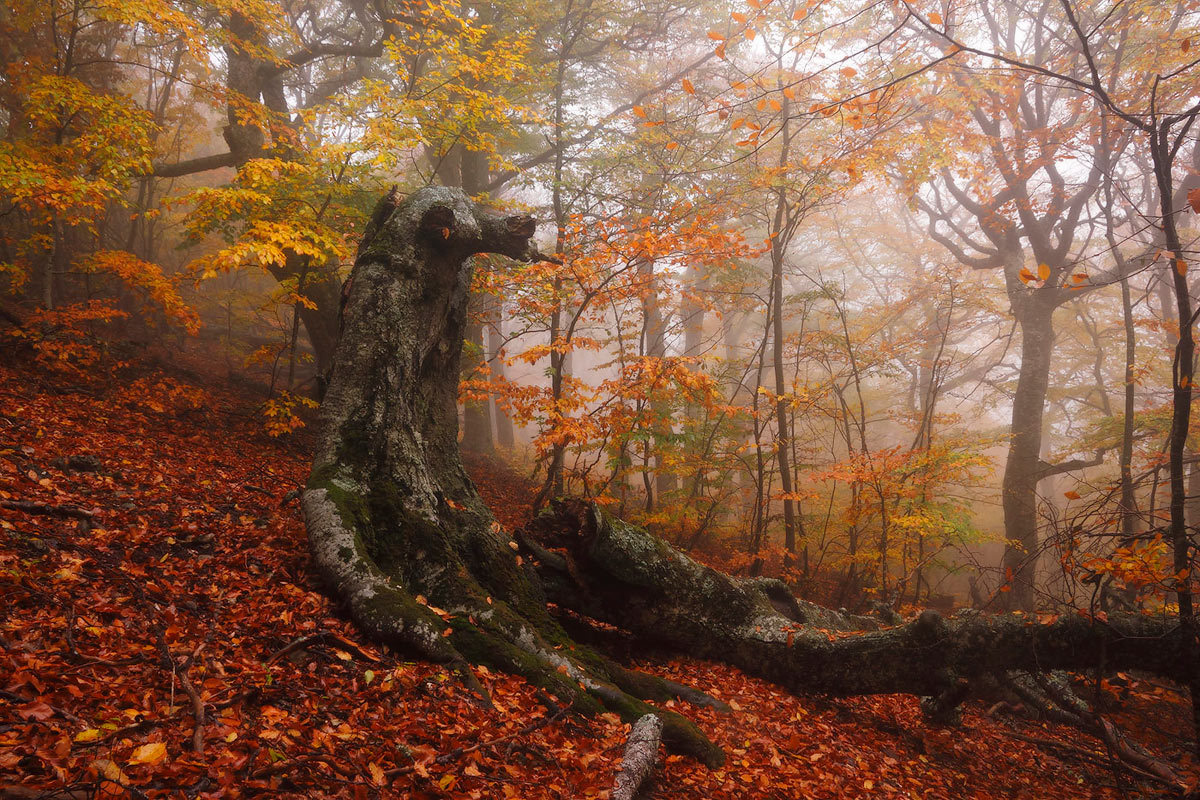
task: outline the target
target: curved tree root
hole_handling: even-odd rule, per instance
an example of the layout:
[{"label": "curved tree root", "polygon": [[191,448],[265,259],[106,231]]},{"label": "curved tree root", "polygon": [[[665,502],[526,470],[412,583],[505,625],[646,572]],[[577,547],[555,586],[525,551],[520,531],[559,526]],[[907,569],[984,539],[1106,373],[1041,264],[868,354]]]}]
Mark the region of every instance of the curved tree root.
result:
[{"label": "curved tree root", "polygon": [[[451,667],[471,690],[488,703],[487,693],[470,668],[473,663],[517,675],[569,704],[580,714],[610,710],[629,722],[654,712],[664,723],[664,741],[673,752],[689,755],[713,767],[723,762],[723,754],[693,722],[680,714],[651,706],[645,700],[662,701],[678,697],[719,706],[719,701],[669,681],[627,669],[604,656],[572,642],[540,604],[519,614],[507,600],[494,598],[473,578],[471,570],[453,552],[440,553],[438,574],[452,574],[454,578],[418,587],[428,595],[406,589],[398,579],[384,572],[367,548],[370,497],[348,477],[315,472],[302,500],[315,566],[361,630],[373,640]],[[494,546],[481,548],[495,558],[505,552],[510,563],[516,558],[506,546],[501,550]],[[510,570],[507,581],[519,583],[520,572]]]}]

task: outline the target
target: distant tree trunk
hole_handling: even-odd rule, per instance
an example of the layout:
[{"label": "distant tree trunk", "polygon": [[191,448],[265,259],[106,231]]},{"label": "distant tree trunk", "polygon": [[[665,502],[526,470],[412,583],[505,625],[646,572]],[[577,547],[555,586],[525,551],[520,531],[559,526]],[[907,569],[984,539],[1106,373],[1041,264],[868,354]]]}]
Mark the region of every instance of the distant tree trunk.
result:
[{"label": "distant tree trunk", "polygon": [[[661,308],[659,294],[654,284],[654,261],[647,260],[638,266],[639,277],[649,286],[643,290],[642,300],[643,324],[643,353],[655,364],[655,368],[661,368],[666,357],[666,323]],[[673,425],[670,406],[657,401],[652,408],[654,426],[658,435],[652,445],[654,462],[653,497],[647,498],[647,511],[651,510],[655,501],[661,503],[662,499],[677,488],[676,476],[668,468],[662,453]]]},{"label": "distant tree trunk", "polygon": [[[465,451],[481,454],[491,454],[494,450],[489,404],[489,400],[485,398],[467,398],[463,404],[463,436],[461,444]],[[471,371],[485,364],[486,360],[482,345],[484,330],[483,323],[472,319],[467,325],[465,340],[471,345],[470,360],[475,363],[466,365]]]},{"label": "distant tree trunk", "polygon": [[[789,556],[797,550],[797,518],[790,453],[790,417],[787,410],[784,355],[785,335],[783,301],[783,270],[787,237],[780,235],[789,221],[788,201],[786,193],[781,187],[777,192],[774,216],[771,255],[771,277],[769,313],[772,314],[772,364],[774,375],[776,434],[775,448],[783,499],[785,547]],[[780,167],[785,169],[788,164],[791,134],[785,105],[781,141]]]},{"label": "distant tree trunk", "polygon": [[[503,321],[501,314],[502,304],[497,303],[496,311],[487,327],[488,359],[492,366],[492,374],[498,380],[503,380],[505,367],[502,354],[504,346]],[[513,422],[499,401],[493,400],[497,444],[502,448],[511,451],[515,445],[515,432]]]}]

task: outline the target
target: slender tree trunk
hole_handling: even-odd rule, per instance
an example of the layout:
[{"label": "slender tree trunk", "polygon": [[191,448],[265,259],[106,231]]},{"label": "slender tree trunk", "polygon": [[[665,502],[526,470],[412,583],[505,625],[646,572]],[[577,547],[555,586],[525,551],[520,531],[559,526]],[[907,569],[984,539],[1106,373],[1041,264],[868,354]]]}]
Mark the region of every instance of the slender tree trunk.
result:
[{"label": "slender tree trunk", "polygon": [[1195,615],[1191,588],[1192,546],[1187,527],[1186,508],[1187,495],[1184,476],[1184,457],[1190,425],[1195,359],[1194,322],[1188,275],[1188,263],[1178,231],[1175,215],[1170,137],[1170,127],[1164,123],[1154,129],[1151,149],[1160,199],[1162,233],[1165,246],[1172,259],[1172,274],[1179,333],[1172,370],[1172,425],[1169,440],[1168,457],[1170,488],[1170,532],[1179,620],[1184,642],[1184,655],[1189,668],[1188,680],[1196,729],[1200,732],[1200,635]]},{"label": "slender tree trunk", "polygon": [[[775,450],[783,499],[785,549],[790,555],[797,550],[797,517],[790,452],[790,420],[785,397],[787,392],[784,357],[785,341],[783,281],[783,270],[787,245],[794,227],[789,211],[786,190],[781,187],[776,190],[776,200],[772,225],[770,313],[772,314],[772,362],[774,374],[776,430]],[[781,171],[786,171],[790,162],[791,129],[789,120],[790,102],[785,94],[781,113],[783,121],[780,133],[781,148],[778,165]]]},{"label": "slender tree trunk", "polygon": [[1034,296],[1016,310],[1021,332],[1021,366],[1013,402],[1010,445],[1002,485],[1006,543],[1002,562],[1004,586],[1009,589],[1001,599],[1001,606],[1008,610],[1032,610],[1035,605],[1036,568],[1040,546],[1038,534],[1037,491],[1040,476],[1043,421],[1054,339],[1052,320],[1054,307]]}]

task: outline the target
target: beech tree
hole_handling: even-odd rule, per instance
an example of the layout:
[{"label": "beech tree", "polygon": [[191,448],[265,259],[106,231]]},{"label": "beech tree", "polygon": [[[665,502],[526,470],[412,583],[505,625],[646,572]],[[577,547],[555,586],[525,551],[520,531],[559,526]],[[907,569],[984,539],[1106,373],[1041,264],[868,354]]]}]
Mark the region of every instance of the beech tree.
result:
[{"label": "beech tree", "polygon": [[[1062,86],[1040,86],[1018,74],[991,74],[975,79],[967,68],[948,71],[943,90],[969,106],[970,128],[957,130],[958,120],[935,126],[949,134],[941,146],[962,146],[973,160],[938,167],[927,191],[916,199],[929,220],[928,233],[968,268],[1000,271],[1020,335],[1020,371],[1012,393],[1011,436],[1002,485],[1006,547],[1002,565],[1002,607],[1032,610],[1039,545],[1038,486],[1047,477],[1099,463],[1099,456],[1051,464],[1043,459],[1043,423],[1054,343],[1054,312],[1088,288],[1116,278],[1115,274],[1089,276],[1074,267],[1086,239],[1079,231],[1099,190],[1105,158],[1096,156],[1114,144],[1101,136],[1101,118],[1092,104],[1079,101],[1076,93]],[[1057,40],[1049,26],[1035,26],[1029,31],[1014,23],[1018,11],[1005,6],[981,17],[994,48],[1022,52],[1031,60],[1047,60],[1057,53]],[[1080,174],[1071,164],[1079,148],[1094,149],[1087,172]],[[1053,4],[1046,1],[1044,13],[1051,13]]]},{"label": "beech tree", "polygon": [[[487,699],[469,667],[474,664],[518,674],[584,714],[608,708],[631,720],[650,711],[646,701],[680,697],[699,703],[715,701],[683,686],[630,671],[592,647],[576,642],[547,610],[546,601],[701,657],[720,659],[795,691],[841,694],[908,693],[931,696],[931,712],[953,710],[972,682],[1009,671],[1094,667],[1136,667],[1175,677],[1185,672],[1176,620],[1164,616],[1110,615],[1104,622],[1071,614],[1048,624],[1017,616],[964,615],[947,621],[932,611],[901,627],[833,637],[827,631],[879,628],[873,620],[830,611],[800,600],[777,579],[736,579],[693,561],[645,531],[617,520],[584,501],[563,501],[524,531],[511,534],[495,523],[464,470],[457,452],[457,386],[473,253],[491,252],[530,262],[541,258],[530,242],[536,222],[527,215],[494,216],[455,190],[428,187],[395,206],[383,200],[359,250],[328,393],[322,409],[322,436],[302,502],[315,566],[365,634],[377,640],[452,666],[466,683]],[[688,719],[674,712],[658,710],[669,746],[715,765],[723,756]]]}]

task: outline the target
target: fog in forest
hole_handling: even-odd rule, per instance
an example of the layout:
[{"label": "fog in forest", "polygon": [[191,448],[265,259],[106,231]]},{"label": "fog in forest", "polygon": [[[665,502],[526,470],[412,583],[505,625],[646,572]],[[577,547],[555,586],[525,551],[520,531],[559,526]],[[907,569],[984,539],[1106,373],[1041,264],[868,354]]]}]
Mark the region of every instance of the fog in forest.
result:
[{"label": "fog in forest", "polygon": [[1169,605],[1183,532],[1194,523],[1200,480],[1190,432],[1193,302],[1188,285],[1200,197],[1196,70],[1191,48],[1198,13],[1190,3],[712,3],[287,3],[203,19],[170,2],[48,16],[39,2],[4,10],[0,120],[5,132],[0,247],[6,317],[45,363],[85,370],[121,356],[104,342],[198,356],[263,394],[265,424],[282,436],[312,424],[337,339],[342,288],[380,198],[433,184],[456,187],[497,209],[530,211],[544,262],[477,257],[462,378],[461,447],[507,459],[542,488],[534,503],[578,493],[657,532],[677,546],[742,574],[782,576],[808,596],[848,608],[933,604],[1026,609],[1101,602],[1125,608]]}]

